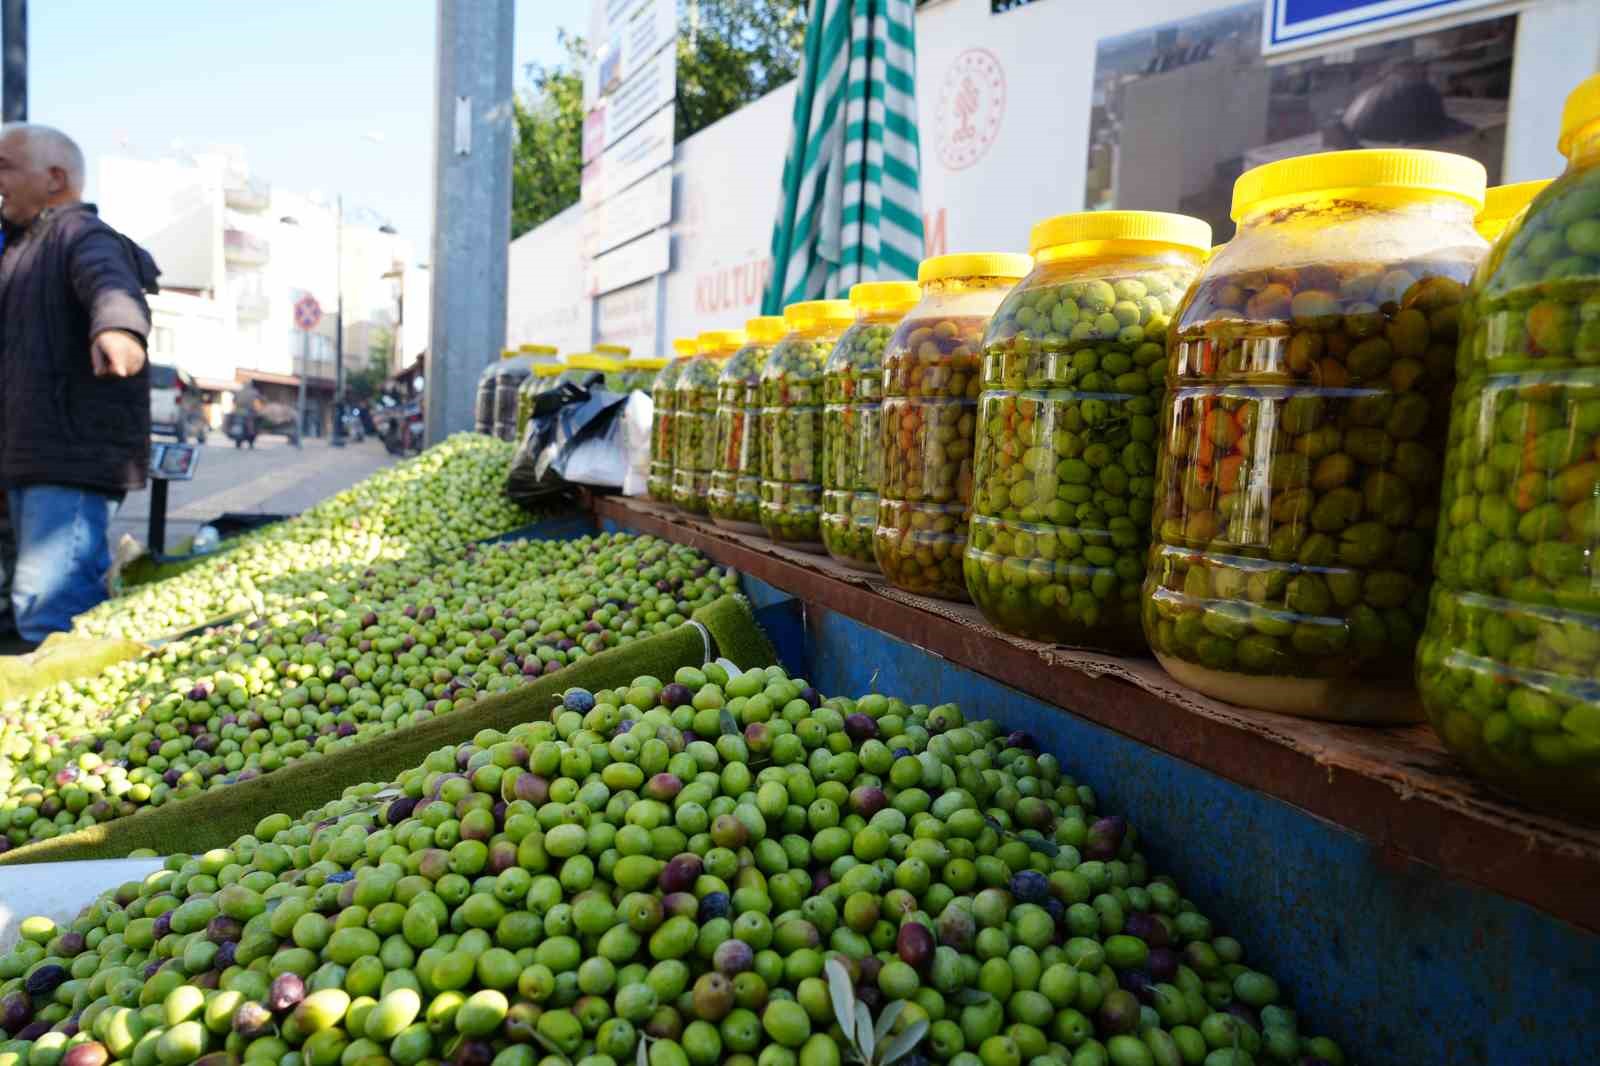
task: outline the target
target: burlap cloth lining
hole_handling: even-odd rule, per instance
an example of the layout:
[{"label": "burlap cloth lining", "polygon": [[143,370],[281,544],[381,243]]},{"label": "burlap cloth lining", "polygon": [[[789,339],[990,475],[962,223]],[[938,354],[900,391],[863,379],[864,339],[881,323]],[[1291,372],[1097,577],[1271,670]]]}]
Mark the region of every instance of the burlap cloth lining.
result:
[{"label": "burlap cloth lining", "polygon": [[[1528,845],[1600,861],[1600,829],[1533,812],[1504,800],[1471,777],[1442,747],[1430,727],[1345,725],[1251,710],[1200,694],[1176,682],[1152,659],[1122,657],[1015,637],[994,629],[974,606],[917,595],[892,586],[883,577],[844,566],[828,556],[793,550],[766,538],[725,529],[703,519],[645,499],[619,499],[625,505],[661,520],[732,541],[740,546],[877,593],[1035,655],[1045,667],[1064,667],[1093,678],[1111,676],[1140,688],[1171,706],[1262,738],[1303,755],[1325,769],[1330,779],[1340,769],[1385,784],[1403,799],[1422,799],[1496,825],[1524,839]],[[963,663],[966,667],[982,670],[980,663]]]}]

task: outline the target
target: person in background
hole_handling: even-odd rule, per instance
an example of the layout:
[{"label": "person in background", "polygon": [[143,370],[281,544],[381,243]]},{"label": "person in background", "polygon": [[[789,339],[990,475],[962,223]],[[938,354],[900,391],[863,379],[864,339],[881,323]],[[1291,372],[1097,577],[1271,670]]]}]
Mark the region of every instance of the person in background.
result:
[{"label": "person in background", "polygon": [[70,630],[72,618],[106,598],[109,567],[108,525],[127,492],[145,486],[149,463],[150,395],[145,343],[151,326],[145,292],[154,292],[159,271],[148,253],[99,219],[95,206],[81,202],[85,168],[83,153],[67,135],[43,125],[11,124],[0,128],[0,218],[5,240],[0,256],[0,474],[18,547],[10,594],[17,628],[24,641],[36,644],[53,632]]}]

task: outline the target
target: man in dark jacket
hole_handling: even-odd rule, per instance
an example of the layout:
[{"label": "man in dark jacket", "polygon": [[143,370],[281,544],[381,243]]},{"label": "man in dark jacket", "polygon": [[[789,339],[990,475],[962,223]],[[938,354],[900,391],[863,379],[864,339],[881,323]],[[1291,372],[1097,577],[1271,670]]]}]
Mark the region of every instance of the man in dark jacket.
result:
[{"label": "man in dark jacket", "polygon": [[30,643],[70,627],[73,617],[104,600],[110,561],[107,526],[127,491],[143,488],[148,473],[150,404],[145,342],[151,326],[145,291],[153,292],[158,271],[148,254],[100,220],[94,207],[82,202],[84,157],[72,139],[51,128],[19,124],[0,127],[0,214],[5,240],[0,259],[0,471],[19,548],[11,595],[18,631]]}]

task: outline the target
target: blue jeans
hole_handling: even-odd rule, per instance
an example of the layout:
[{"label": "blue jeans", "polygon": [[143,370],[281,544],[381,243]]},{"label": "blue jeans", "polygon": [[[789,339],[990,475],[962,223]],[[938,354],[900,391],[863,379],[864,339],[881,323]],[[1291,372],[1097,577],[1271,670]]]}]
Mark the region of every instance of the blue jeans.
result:
[{"label": "blue jeans", "polygon": [[8,506],[17,544],[17,562],[12,579],[11,596],[16,626],[23,639],[37,643],[53,632],[70,630],[73,617],[107,599],[106,582],[111,563],[107,538],[109,524],[119,505],[116,500],[93,492],[67,486],[33,485],[8,490]]}]

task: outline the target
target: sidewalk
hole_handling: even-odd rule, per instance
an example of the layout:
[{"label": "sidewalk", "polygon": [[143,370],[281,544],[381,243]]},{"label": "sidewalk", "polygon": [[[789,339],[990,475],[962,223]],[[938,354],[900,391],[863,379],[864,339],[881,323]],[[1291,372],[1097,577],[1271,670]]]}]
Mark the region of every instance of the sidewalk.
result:
[{"label": "sidewalk", "polygon": [[[326,439],[307,439],[299,450],[280,440],[259,440],[254,451],[214,443],[201,447],[194,480],[169,484],[166,549],[172,552],[204,524],[226,512],[274,514],[297,514],[396,461],[378,440],[371,438],[336,450]],[[126,534],[143,544],[147,539],[150,508],[150,490],[129,494],[111,526],[110,536],[113,546]]]}]

